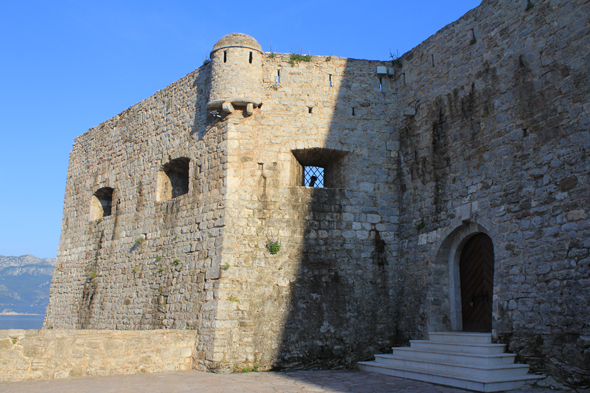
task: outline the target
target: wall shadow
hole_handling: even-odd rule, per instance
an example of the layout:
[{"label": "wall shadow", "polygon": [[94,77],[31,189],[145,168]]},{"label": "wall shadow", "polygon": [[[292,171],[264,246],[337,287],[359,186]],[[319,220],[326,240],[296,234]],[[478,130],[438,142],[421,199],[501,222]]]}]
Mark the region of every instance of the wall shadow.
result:
[{"label": "wall shadow", "polygon": [[[303,235],[297,256],[295,278],[290,285],[287,317],[281,329],[280,344],[273,366],[275,370],[290,369],[339,369],[355,367],[357,361],[373,359],[373,354],[391,352],[390,347],[405,341],[406,337],[400,332],[399,315],[403,303],[402,292],[403,270],[396,257],[398,250],[396,241],[399,190],[397,153],[393,152],[396,138],[394,128],[395,119],[383,109],[394,102],[395,94],[392,89],[383,90],[375,73],[376,67],[387,63],[348,59],[337,84],[338,91],[325,140],[317,146],[310,146],[308,150],[318,156],[317,148],[325,148],[326,154],[341,153],[338,165],[320,165],[326,168],[326,177],[338,178],[334,188],[316,188],[294,185],[290,190],[293,202],[291,208],[303,225]],[[297,157],[305,157],[305,149],[296,151]],[[394,77],[386,83],[394,85]]]}]

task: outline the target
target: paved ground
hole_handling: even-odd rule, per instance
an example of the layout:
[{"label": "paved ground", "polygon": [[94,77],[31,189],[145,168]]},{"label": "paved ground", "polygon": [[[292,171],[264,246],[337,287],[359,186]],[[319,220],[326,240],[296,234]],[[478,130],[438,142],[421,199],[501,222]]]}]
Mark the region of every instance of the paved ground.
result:
[{"label": "paved ground", "polygon": [[[38,381],[31,381],[0,383],[0,393],[38,393],[61,393],[156,392],[179,393],[183,392],[232,393],[300,393],[309,392],[320,393],[329,392],[361,393],[408,392],[457,393],[466,391],[361,371],[314,371],[247,373],[224,375],[193,371],[180,372],[73,378]],[[536,388],[529,388],[511,391],[521,393],[551,393],[559,391]]]}]

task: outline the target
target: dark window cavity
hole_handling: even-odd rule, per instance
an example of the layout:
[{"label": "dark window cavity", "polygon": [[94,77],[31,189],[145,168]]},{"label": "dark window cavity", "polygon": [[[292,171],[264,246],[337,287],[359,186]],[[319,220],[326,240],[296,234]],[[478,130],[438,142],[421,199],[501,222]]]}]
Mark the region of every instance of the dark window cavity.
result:
[{"label": "dark window cavity", "polygon": [[177,158],[162,166],[157,175],[157,188],[156,197],[158,201],[163,201],[177,197],[188,193],[189,187],[189,167],[190,159],[185,157]]},{"label": "dark window cavity", "polygon": [[252,52],[249,52],[249,62],[251,65],[253,60],[253,56]]},{"label": "dark window cavity", "polygon": [[96,220],[101,218],[110,216],[112,212],[113,189],[109,187],[105,187],[98,189],[92,196],[91,201],[91,205],[90,220]]},{"label": "dark window cavity", "polygon": [[227,51],[222,52],[224,53],[224,63],[228,62],[227,61]]}]

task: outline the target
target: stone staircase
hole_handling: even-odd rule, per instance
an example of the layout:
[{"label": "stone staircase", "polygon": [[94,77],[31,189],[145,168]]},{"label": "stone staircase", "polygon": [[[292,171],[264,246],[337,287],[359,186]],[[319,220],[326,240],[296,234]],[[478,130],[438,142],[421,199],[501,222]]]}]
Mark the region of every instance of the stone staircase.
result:
[{"label": "stone staircase", "polygon": [[482,392],[493,392],[509,390],[517,388],[545,377],[541,375],[528,375],[529,366],[524,364],[514,364],[515,354],[505,353],[505,344],[491,344],[491,333],[443,332],[429,333],[430,340],[410,340],[411,347],[393,347],[393,354],[381,354],[375,355],[375,361],[359,362],[358,365],[361,370],[375,372],[405,378]]}]

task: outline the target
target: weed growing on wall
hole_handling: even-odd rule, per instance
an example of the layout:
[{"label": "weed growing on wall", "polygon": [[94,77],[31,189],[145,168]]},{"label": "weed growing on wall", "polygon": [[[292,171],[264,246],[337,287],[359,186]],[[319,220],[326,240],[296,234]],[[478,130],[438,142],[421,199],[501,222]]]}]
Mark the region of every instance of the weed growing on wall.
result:
[{"label": "weed growing on wall", "polygon": [[423,217],[420,222],[420,223],[417,224],[416,227],[417,232],[420,232],[423,228],[424,230],[425,224]]},{"label": "weed growing on wall", "polygon": [[273,255],[278,253],[280,251],[281,247],[281,245],[280,240],[274,238],[267,243],[267,248],[269,252],[269,253]]}]

